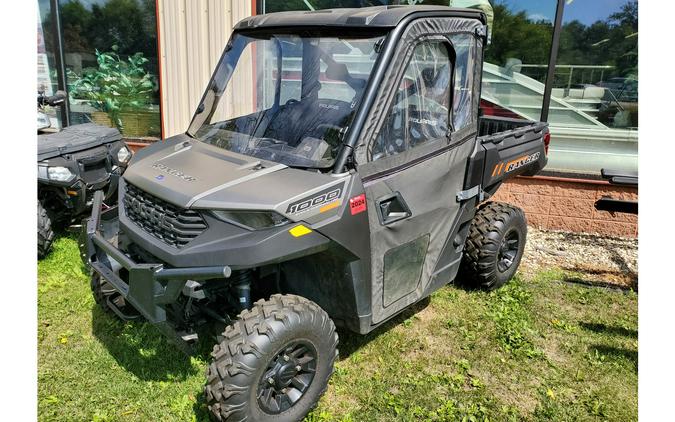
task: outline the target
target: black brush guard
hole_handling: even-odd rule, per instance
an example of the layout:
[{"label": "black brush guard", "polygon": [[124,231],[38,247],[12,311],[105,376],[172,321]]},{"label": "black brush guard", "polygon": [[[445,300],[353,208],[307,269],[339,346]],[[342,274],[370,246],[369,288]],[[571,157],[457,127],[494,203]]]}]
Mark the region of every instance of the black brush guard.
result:
[{"label": "black brush guard", "polygon": [[[138,263],[131,259],[114,244],[118,229],[118,210],[117,206],[102,211],[104,193],[98,190],[94,195],[91,216],[83,230],[83,238],[80,244],[82,259],[96,273],[111,284],[116,291],[136,310],[187,353],[192,353],[192,347],[175,329],[166,317],[165,305],[176,301],[188,280],[204,280],[218,278],[228,278],[231,274],[231,268],[225,265],[221,266],[170,268],[166,268],[160,263]],[[118,274],[119,268],[125,268],[128,273],[128,280],[123,280]]]}]

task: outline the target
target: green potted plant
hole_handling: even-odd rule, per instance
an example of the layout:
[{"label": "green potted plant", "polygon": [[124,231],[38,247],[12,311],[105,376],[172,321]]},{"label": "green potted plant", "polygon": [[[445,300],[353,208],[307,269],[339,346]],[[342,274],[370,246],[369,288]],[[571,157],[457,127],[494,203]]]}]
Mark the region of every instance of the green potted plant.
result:
[{"label": "green potted plant", "polygon": [[[99,112],[105,112],[110,122],[119,129],[126,136],[145,136],[155,131],[159,122],[158,114],[152,111],[151,106],[154,94],[157,90],[156,78],[145,70],[145,64],[149,61],[140,53],[129,56],[127,60],[122,59],[117,52],[117,47],[113,45],[113,51],[103,53],[96,51],[98,68],[85,71],[81,77],[73,83],[72,92],[73,97],[86,100]],[[94,112],[91,119],[100,124],[101,116]]]}]

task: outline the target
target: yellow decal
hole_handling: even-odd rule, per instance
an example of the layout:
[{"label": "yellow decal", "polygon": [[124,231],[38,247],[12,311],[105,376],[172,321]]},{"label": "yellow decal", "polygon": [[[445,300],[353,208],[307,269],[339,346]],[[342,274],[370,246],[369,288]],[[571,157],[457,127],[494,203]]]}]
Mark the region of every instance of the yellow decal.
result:
[{"label": "yellow decal", "polygon": [[331,203],[323,206],[319,209],[319,212],[322,213],[328,211],[337,207],[340,205],[340,201],[335,201]]},{"label": "yellow decal", "polygon": [[290,234],[295,237],[299,237],[303,236],[312,232],[312,230],[303,225],[299,225],[289,230]]}]

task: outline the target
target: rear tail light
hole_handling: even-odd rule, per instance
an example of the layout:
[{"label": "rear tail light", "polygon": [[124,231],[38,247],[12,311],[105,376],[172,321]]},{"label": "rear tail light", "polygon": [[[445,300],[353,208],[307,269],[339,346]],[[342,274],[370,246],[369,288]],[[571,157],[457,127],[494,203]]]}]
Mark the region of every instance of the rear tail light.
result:
[{"label": "rear tail light", "polygon": [[545,154],[548,155],[550,141],[551,139],[551,135],[549,130],[547,129],[544,135],[543,141],[544,143],[545,150]]}]

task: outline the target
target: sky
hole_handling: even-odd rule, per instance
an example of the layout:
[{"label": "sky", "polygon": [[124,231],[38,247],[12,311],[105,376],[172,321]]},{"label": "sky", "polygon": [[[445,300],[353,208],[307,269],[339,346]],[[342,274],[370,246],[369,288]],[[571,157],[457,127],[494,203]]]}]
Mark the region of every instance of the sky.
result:
[{"label": "sky", "polygon": [[[627,0],[566,0],[565,11],[563,18],[563,22],[568,22],[574,20],[578,20],[587,25],[591,24],[599,20],[604,20],[612,14],[620,10],[621,6],[629,1]],[[527,10],[530,17],[537,20],[544,19],[554,21],[557,0],[494,0],[498,4],[504,4],[514,11]]]},{"label": "sky", "polygon": [[619,11],[624,4],[628,3],[628,0],[573,0],[570,4],[566,4],[563,19],[564,22],[568,22],[576,19],[587,25],[595,22],[598,20],[604,20],[614,13]]}]

